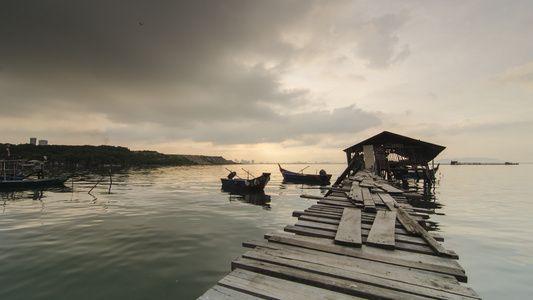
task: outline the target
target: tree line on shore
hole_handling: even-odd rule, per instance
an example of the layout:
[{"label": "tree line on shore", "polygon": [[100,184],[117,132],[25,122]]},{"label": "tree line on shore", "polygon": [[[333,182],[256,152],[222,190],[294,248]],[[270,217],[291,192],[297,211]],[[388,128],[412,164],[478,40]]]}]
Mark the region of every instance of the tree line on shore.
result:
[{"label": "tree line on shore", "polygon": [[101,145],[97,146],[86,145],[82,146],[56,145],[44,145],[22,144],[15,145],[9,144],[0,144],[5,150],[4,154],[0,156],[2,159],[15,160],[37,160],[41,161],[45,160],[50,163],[71,166],[75,166],[96,167],[106,165],[135,166],[173,166],[207,164],[219,165],[234,163],[219,156],[186,155],[164,154],[154,151],[132,151],[126,147]]}]

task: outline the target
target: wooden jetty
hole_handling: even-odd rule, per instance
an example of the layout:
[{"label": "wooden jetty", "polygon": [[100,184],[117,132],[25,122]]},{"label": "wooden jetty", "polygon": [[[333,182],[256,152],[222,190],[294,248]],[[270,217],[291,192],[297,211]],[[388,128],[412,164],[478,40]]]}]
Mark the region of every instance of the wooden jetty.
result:
[{"label": "wooden jetty", "polygon": [[329,192],[323,197],[301,196],[317,200],[316,204],[303,211],[294,211],[293,216],[298,218],[295,224],[286,226],[283,232],[267,234],[264,240],[244,241],[243,246],[251,249],[231,263],[231,272],[199,298],[203,300],[212,299],[480,299],[476,292],[462,283],[468,282],[464,269],[457,263],[458,255],[440,245],[443,239],[439,234],[427,231],[423,228],[429,217],[409,205],[403,192],[366,170],[360,170],[352,175],[347,175],[339,184],[329,188]]}]

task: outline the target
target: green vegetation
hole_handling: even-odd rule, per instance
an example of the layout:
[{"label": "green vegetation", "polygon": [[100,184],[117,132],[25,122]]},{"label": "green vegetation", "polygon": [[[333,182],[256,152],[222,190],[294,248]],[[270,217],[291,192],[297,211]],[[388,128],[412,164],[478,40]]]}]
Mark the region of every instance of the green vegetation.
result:
[{"label": "green vegetation", "polygon": [[115,146],[88,146],[46,145],[46,146],[27,144],[12,145],[10,144],[0,144],[3,149],[9,147],[10,153],[9,158],[5,149],[0,157],[5,159],[44,160],[45,155],[48,162],[66,165],[77,165],[89,167],[95,167],[105,165],[136,166],[173,166],[188,165],[211,164],[231,164],[232,162],[220,157],[192,155],[168,155],[152,151],[132,151],[125,147]]}]

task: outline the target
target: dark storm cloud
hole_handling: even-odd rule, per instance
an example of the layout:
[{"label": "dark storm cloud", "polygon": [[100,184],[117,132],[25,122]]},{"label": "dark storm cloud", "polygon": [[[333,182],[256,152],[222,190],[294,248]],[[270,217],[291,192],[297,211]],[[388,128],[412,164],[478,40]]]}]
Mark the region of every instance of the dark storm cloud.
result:
[{"label": "dark storm cloud", "polygon": [[2,3],[2,76],[13,86],[24,83],[26,88],[20,87],[8,95],[23,101],[31,101],[38,96],[42,100],[48,98],[64,98],[71,102],[79,102],[80,108],[87,109],[84,101],[90,101],[92,109],[105,104],[105,111],[121,115],[126,101],[134,110],[140,106],[161,104],[163,109],[187,110],[192,104],[180,104],[209,97],[202,105],[209,104],[221,107],[223,103],[244,102],[244,111],[250,112],[246,102],[275,101],[288,101],[291,94],[278,90],[276,74],[256,66],[246,70],[238,63],[239,57],[251,51],[275,58],[281,64],[286,53],[293,50],[277,38],[278,31],[295,17],[306,11],[306,6],[288,5],[263,5],[259,2],[237,1],[178,1],[174,2],[144,1],[8,1]]},{"label": "dark storm cloud", "polygon": [[[2,97],[10,100],[0,114],[11,115],[38,112],[43,110],[62,111],[66,114],[81,113],[105,114],[110,121],[126,125],[155,124],[172,136],[219,143],[277,141],[309,133],[325,133],[353,124],[356,117],[376,125],[377,117],[358,109],[346,108],[331,112],[319,111],[286,115],[312,99],[306,87],[289,90],[282,87],[281,78],[294,62],[317,54],[312,42],[327,42],[328,20],[338,8],[351,4],[342,0],[332,4],[316,1],[226,1],[3,1],[0,5],[0,73]],[[284,34],[305,29],[302,25],[315,26],[323,36],[314,36],[306,49],[288,41]],[[223,131],[245,124],[256,127],[252,132],[242,134],[238,141]],[[386,41],[378,45],[390,48]],[[344,115],[343,110],[352,110]]]}]

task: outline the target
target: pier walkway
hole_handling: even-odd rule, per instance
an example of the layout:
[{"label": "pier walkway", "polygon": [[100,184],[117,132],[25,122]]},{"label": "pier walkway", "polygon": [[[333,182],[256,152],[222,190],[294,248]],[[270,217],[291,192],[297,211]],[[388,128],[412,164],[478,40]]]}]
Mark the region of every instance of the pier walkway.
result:
[{"label": "pier walkway", "polygon": [[480,299],[476,292],[462,283],[467,283],[467,276],[457,261],[458,255],[440,245],[443,239],[439,234],[426,231],[423,227],[429,216],[416,210],[408,204],[403,191],[395,188],[383,180],[363,170],[344,179],[340,185],[329,188],[330,192],[323,197],[301,196],[316,199],[316,203],[304,211],[295,211],[292,215],[298,218],[296,224],[286,226],[283,233],[266,234],[265,240],[244,241],[243,246],[251,249],[231,263],[232,271],[198,299],[212,299]]}]

